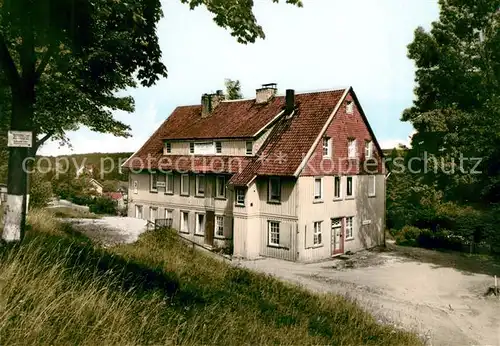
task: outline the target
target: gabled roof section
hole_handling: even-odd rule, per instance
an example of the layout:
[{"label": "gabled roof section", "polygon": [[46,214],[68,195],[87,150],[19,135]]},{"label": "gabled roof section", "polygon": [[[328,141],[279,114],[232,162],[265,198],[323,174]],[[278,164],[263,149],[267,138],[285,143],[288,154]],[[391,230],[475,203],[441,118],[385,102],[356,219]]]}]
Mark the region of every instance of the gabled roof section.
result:
[{"label": "gabled roof section", "polygon": [[238,186],[244,186],[253,180],[254,176],[259,175],[293,176],[296,171],[301,164],[325,126],[333,117],[335,112],[347,93],[348,89],[296,94],[296,108],[292,117],[281,117],[277,122],[262,148],[242,172],[233,176],[229,183]]}]

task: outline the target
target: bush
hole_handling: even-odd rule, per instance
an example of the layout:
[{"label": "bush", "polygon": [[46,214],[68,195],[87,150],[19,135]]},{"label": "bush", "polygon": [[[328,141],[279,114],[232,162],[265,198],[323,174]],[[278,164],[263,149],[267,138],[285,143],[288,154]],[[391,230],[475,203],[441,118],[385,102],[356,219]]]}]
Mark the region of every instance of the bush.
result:
[{"label": "bush", "polygon": [[30,186],[29,207],[30,209],[35,208],[41,208],[46,206],[50,200],[52,196],[52,185],[49,181],[45,181],[42,175],[38,173],[33,173],[30,177]]},{"label": "bush", "polygon": [[112,200],[111,198],[105,197],[98,197],[93,200],[92,204],[89,205],[89,208],[90,212],[98,214],[107,214],[116,215],[117,211],[117,205],[116,201]]},{"label": "bush", "polygon": [[417,239],[420,234],[421,230],[419,228],[412,226],[406,226],[402,228],[400,232],[396,233],[395,232],[395,236],[396,244],[401,245],[409,246],[413,246],[417,245]]}]

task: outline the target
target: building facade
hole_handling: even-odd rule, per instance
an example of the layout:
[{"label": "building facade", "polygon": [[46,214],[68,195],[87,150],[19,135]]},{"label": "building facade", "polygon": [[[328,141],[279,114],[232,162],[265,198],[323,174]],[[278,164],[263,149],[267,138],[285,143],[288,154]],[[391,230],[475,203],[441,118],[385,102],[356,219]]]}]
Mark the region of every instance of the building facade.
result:
[{"label": "building facade", "polygon": [[128,216],[152,220],[167,219],[182,236],[211,248],[231,247],[234,256],[246,258],[273,257],[294,261],[314,261],[382,244],[385,221],[385,180],[381,150],[352,88],[319,92],[297,94],[292,90],[287,90],[286,96],[276,96],[276,85],[265,85],[257,91],[255,100],[224,101],[222,93],[203,95],[201,105],[178,107],[143,146],[124,163],[129,170]]}]

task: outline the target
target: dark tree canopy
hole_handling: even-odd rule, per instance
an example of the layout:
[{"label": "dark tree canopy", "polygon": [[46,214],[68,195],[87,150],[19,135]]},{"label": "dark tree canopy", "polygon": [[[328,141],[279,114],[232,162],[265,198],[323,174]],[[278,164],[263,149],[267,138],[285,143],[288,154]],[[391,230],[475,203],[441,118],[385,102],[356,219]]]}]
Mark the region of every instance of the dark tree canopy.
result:
[{"label": "dark tree canopy", "polygon": [[235,100],[244,98],[241,92],[241,87],[240,82],[241,81],[237,80],[226,79],[225,81],[226,93],[226,98],[230,100]]}]

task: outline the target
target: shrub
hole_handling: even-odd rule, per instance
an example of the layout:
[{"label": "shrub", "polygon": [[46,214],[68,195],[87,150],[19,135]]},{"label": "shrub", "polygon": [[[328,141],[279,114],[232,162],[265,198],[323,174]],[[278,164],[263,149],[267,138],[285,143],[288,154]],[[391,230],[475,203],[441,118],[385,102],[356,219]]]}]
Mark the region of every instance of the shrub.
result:
[{"label": "shrub", "polygon": [[38,173],[34,173],[30,177],[30,185],[29,208],[41,208],[46,206],[50,200],[52,196],[52,184],[48,181],[44,180],[42,175]]},{"label": "shrub", "polygon": [[115,215],[117,212],[117,205],[116,201],[112,200],[111,198],[105,197],[98,197],[93,200],[92,204],[89,205],[89,208],[90,212],[98,214],[108,214]]},{"label": "shrub", "polygon": [[417,239],[420,234],[421,230],[417,227],[411,226],[406,226],[401,229],[401,231],[395,234],[396,244],[400,245],[413,246],[417,245]]}]

